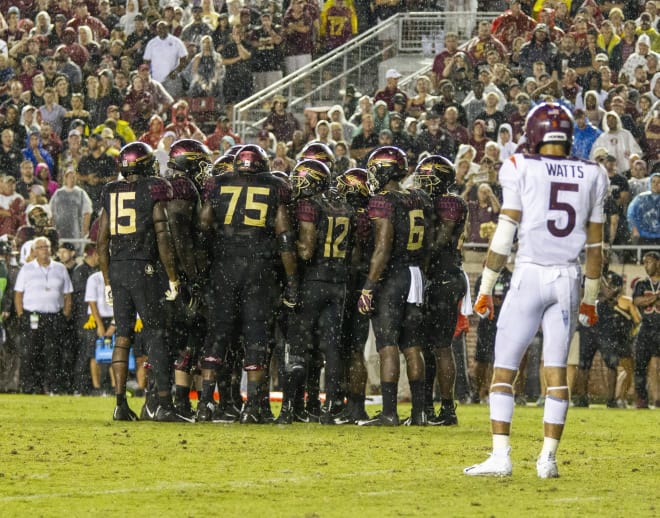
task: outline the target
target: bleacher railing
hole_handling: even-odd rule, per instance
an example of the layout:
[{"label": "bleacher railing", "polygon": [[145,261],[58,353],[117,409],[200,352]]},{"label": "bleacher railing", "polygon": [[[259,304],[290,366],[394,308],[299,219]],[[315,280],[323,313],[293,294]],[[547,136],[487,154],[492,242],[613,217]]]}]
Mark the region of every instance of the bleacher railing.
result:
[{"label": "bleacher railing", "polygon": [[[301,115],[306,107],[337,104],[341,102],[341,91],[349,84],[353,84],[358,91],[371,95],[378,87],[378,65],[386,59],[407,54],[432,56],[443,48],[444,36],[449,31],[457,32],[461,41],[467,40],[478,22],[482,20],[491,20],[501,13],[471,12],[413,12],[398,14],[379,24],[322,57],[242,101],[234,106],[232,128],[249,141],[253,139],[269,112],[273,96],[277,94],[284,95],[288,100],[288,110]],[[404,76],[400,84],[407,84],[411,80]]]}]

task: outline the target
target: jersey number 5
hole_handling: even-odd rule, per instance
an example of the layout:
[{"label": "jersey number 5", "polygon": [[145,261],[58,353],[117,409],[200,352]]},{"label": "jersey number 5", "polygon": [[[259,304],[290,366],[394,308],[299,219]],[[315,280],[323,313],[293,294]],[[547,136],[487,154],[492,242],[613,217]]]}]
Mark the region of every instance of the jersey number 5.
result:
[{"label": "jersey number 5", "polygon": [[555,220],[547,220],[547,226],[548,230],[553,236],[560,237],[566,237],[572,232],[576,224],[576,210],[571,204],[564,202],[560,202],[558,199],[560,191],[578,192],[579,188],[578,184],[559,182],[553,182],[549,185],[551,186],[549,205],[550,210],[564,211],[567,215],[567,221],[566,226],[562,228],[558,227]]},{"label": "jersey number 5", "polygon": [[110,212],[109,216],[110,220],[109,224],[111,235],[122,235],[131,234],[136,232],[136,213],[135,206],[136,192],[121,192],[119,193],[110,193]]}]

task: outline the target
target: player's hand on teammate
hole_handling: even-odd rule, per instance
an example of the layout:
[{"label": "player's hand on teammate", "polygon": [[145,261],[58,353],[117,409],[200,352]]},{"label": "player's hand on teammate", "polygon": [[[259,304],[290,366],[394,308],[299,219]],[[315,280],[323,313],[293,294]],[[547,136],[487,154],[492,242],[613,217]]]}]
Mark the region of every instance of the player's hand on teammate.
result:
[{"label": "player's hand on teammate", "polygon": [[112,290],[110,285],[105,285],[104,288],[105,302],[110,306],[114,305],[113,304],[113,299]]},{"label": "player's hand on teammate", "polygon": [[487,318],[490,320],[494,320],[494,307],[492,295],[482,294],[480,293],[474,305],[474,310],[477,315],[481,318]]},{"label": "player's hand on teammate", "polygon": [[590,327],[596,324],[598,320],[598,317],[595,305],[582,302],[579,309],[579,314],[578,319],[580,324],[586,327]]},{"label": "player's hand on teammate", "polygon": [[165,297],[167,301],[175,301],[179,293],[180,282],[178,280],[172,281],[170,279],[169,284],[169,289],[165,292]]}]

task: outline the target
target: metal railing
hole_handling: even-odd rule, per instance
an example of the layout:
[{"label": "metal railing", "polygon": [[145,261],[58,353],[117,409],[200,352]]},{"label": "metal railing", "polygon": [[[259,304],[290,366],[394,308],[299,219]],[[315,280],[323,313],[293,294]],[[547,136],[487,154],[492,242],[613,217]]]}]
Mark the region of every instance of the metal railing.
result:
[{"label": "metal railing", "polygon": [[[300,114],[308,107],[328,105],[341,103],[340,91],[351,83],[360,91],[371,95],[378,87],[378,65],[387,59],[402,55],[431,56],[443,49],[444,34],[449,31],[458,32],[460,40],[468,40],[475,24],[484,19],[491,20],[500,13],[448,12],[399,13],[370,29],[338,48],[235,105],[233,111],[232,129],[248,140],[254,137],[269,112],[273,96],[279,94],[284,95],[288,100],[288,110]],[[412,79],[405,77],[400,80],[401,85],[409,84]],[[419,71],[410,77],[419,75]]]}]

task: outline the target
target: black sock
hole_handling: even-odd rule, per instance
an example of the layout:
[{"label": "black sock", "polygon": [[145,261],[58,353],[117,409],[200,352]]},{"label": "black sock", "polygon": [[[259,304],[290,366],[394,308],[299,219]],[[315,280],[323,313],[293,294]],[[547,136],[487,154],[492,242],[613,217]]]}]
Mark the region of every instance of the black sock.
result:
[{"label": "black sock", "polygon": [[260,383],[256,381],[249,381],[248,379],[247,386],[247,390],[248,402],[255,403],[259,403],[259,393]]},{"label": "black sock", "polygon": [[398,384],[395,382],[381,382],[381,388],[383,404],[382,411],[383,414],[389,417],[397,414],[397,388]]},{"label": "black sock", "polygon": [[412,406],[412,412],[422,412],[424,408],[425,402],[425,386],[423,380],[410,380],[409,384],[411,392]]},{"label": "black sock", "polygon": [[116,396],[116,400],[117,406],[121,406],[125,404],[127,404],[126,394],[124,393],[122,394],[117,394]]},{"label": "black sock", "polygon": [[158,400],[159,406],[161,406],[168,409],[172,407],[172,400],[171,395],[168,393],[164,395],[158,394]]},{"label": "black sock", "polygon": [[444,397],[441,401],[441,404],[442,408],[446,408],[452,410],[454,409],[454,400],[452,399],[444,399]]},{"label": "black sock", "polygon": [[203,380],[202,385],[202,391],[201,396],[199,401],[203,403],[212,403],[214,400],[214,393],[216,384],[215,380]]},{"label": "black sock", "polygon": [[348,393],[348,401],[352,402],[356,407],[360,408],[364,408],[365,402],[365,396],[366,395],[362,394]]},{"label": "black sock", "polygon": [[188,404],[189,400],[189,394],[190,390],[189,387],[180,385],[175,385],[175,402],[180,405]]},{"label": "black sock", "polygon": [[433,407],[433,395],[437,369],[434,355],[430,354],[427,360],[427,355],[424,356],[425,361],[424,396],[424,406],[429,408]]}]

